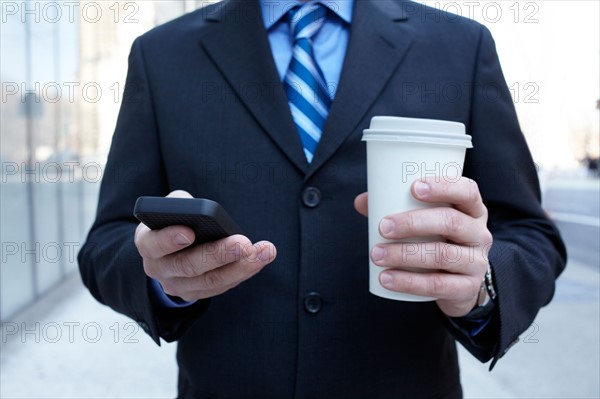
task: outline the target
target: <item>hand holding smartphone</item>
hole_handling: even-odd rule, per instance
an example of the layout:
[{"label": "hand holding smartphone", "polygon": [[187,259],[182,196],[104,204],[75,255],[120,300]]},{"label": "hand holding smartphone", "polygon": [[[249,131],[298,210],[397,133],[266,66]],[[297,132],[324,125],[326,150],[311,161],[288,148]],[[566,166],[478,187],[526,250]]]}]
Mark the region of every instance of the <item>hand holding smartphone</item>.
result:
[{"label": "hand holding smartphone", "polygon": [[183,225],[192,228],[195,234],[195,244],[213,241],[235,234],[244,234],[241,229],[233,220],[220,204],[214,201],[202,198],[153,197],[149,196],[142,196],[137,199],[134,209],[134,216],[151,229],[155,230],[174,225]]},{"label": "hand holding smartphone", "polygon": [[[191,302],[219,295],[255,275],[276,258],[276,247],[268,241],[261,241],[253,244],[243,233],[241,229],[218,203],[207,199],[190,198],[187,192],[174,192],[168,197],[139,197],[135,205],[134,214],[144,225],[139,225],[134,238],[135,244],[143,260],[144,272],[152,279],[158,281],[166,294]],[[181,225],[190,227],[195,233],[194,245],[224,239],[220,246],[204,248],[200,246],[184,252],[184,257],[172,256],[177,252],[188,247],[191,237],[185,237],[187,242],[181,242],[174,239],[182,234],[176,231],[169,232],[149,231],[146,226],[154,231],[172,225]],[[157,240],[161,240],[161,245],[157,245]],[[207,251],[212,255],[207,257]],[[190,279],[195,280],[190,285]]]}]

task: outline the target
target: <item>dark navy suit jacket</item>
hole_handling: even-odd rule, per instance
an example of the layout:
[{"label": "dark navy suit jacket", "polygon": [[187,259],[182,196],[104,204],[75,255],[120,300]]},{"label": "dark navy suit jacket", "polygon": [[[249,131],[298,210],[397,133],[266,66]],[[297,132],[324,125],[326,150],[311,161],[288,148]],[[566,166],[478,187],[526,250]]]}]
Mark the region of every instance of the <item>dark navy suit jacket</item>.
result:
[{"label": "dark navy suit jacket", "polygon": [[[312,164],[306,161],[272,57],[257,1],[227,0],[158,27],[137,39],[132,47],[125,93],[101,189],[97,217],[79,257],[82,279],[99,301],[136,320],[154,339],[179,340],[180,396],[203,398],[452,398],[461,396],[455,339],[461,341],[479,360],[499,359],[552,297],[555,279],[564,266],[565,252],[557,231],[540,207],[538,181],[488,30],[474,22],[402,0],[356,0],[349,44],[336,97]],[[476,180],[490,214],[489,228],[495,238],[489,257],[494,270],[499,300],[492,323],[474,339],[451,325],[434,303],[411,303],[385,300],[368,293],[368,261],[367,220],[353,209],[353,198],[366,190],[365,144],[360,137],[374,115],[385,115],[452,120],[464,123],[475,147],[468,151],[464,174]],[[148,294],[148,281],[133,241],[137,220],[131,215],[136,198],[142,195],[164,196],[176,188],[220,202],[253,240],[268,239],[279,249],[276,261],[254,277],[226,293],[183,309],[157,309]]]}]

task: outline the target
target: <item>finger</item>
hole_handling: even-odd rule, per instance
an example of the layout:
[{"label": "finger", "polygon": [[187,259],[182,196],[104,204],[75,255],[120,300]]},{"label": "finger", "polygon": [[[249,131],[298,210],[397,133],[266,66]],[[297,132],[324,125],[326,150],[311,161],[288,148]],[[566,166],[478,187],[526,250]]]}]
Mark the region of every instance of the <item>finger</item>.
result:
[{"label": "finger", "polygon": [[478,271],[477,264],[486,264],[485,259],[481,255],[476,253],[478,247],[466,247],[444,242],[428,242],[426,243],[402,243],[380,244],[375,246],[371,252],[371,258],[374,263],[381,267],[420,271],[444,271],[452,273],[467,274]]},{"label": "finger", "polygon": [[158,230],[151,230],[141,222],[136,229],[134,240],[136,246],[141,256],[144,258],[155,260],[176,252],[191,245],[195,238],[194,232],[191,228],[184,226],[171,226]]},{"label": "finger", "polygon": [[418,237],[441,236],[458,244],[469,243],[474,244],[476,243],[485,244],[492,238],[488,236],[489,232],[485,223],[466,214],[456,209],[448,207],[440,207],[436,208],[420,209],[388,216],[382,219],[379,226],[379,231],[382,237],[392,240],[397,240],[412,237]]},{"label": "finger", "polygon": [[412,195],[417,199],[425,202],[442,203],[448,203],[452,205],[457,209],[473,217],[478,218],[485,216],[487,219],[487,209],[483,203],[477,184],[474,180],[463,177],[457,180],[453,181],[438,176],[418,180],[413,183],[411,187]]},{"label": "finger", "polygon": [[177,295],[187,300],[204,298],[218,295],[234,287],[255,275],[276,258],[277,254],[275,246],[271,243],[266,241],[256,243],[252,246],[252,250],[247,251],[247,256],[237,261],[212,270],[202,275],[192,278],[178,278],[173,281],[173,287],[168,286],[169,292],[165,286],[165,291],[172,295]]},{"label": "finger", "polygon": [[238,261],[244,258],[253,256],[254,250],[251,241],[246,237],[242,235],[234,235],[212,242],[204,243],[191,248],[189,250],[177,252],[166,258],[161,262],[162,275],[165,277],[178,277],[191,278],[199,276],[224,265]]},{"label": "finger", "polygon": [[389,290],[434,298],[456,302],[470,302],[476,296],[482,282],[475,277],[434,272],[428,273],[418,273],[391,269],[387,269],[380,274],[380,283]]},{"label": "finger", "polygon": [[167,195],[167,197],[182,198],[193,198],[193,196],[191,194],[184,190],[174,190]]},{"label": "finger", "polygon": [[[152,259],[157,259],[182,249],[190,245],[196,237],[192,229],[182,226],[171,226],[154,232],[141,222],[137,227],[135,232],[134,241],[142,257]],[[166,197],[187,198],[193,198],[190,194],[183,190],[176,190],[169,193]]]},{"label": "finger", "polygon": [[354,206],[357,211],[362,215],[366,217],[367,215],[368,217],[368,194],[369,193],[365,192],[361,194],[360,194],[355,198],[354,202]]}]

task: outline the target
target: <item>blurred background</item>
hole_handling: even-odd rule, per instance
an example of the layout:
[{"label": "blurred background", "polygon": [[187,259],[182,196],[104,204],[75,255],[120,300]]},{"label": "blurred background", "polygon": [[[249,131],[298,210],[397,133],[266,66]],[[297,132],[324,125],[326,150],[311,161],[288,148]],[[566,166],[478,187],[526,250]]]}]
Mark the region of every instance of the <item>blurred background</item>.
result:
[{"label": "blurred background", "polygon": [[[96,303],[83,288],[77,272],[76,255],[93,220],[101,177],[123,91],[129,49],[133,39],[154,26],[209,3],[197,0],[139,1],[1,1],[0,56],[1,103],[0,280],[0,398],[173,397],[176,393],[176,370],[173,345],[155,346],[137,324]],[[570,257],[567,269],[558,281],[556,297],[491,373],[461,350],[465,396],[472,398],[600,398],[600,191],[598,164],[600,149],[600,10],[598,1],[506,1],[427,1],[422,3],[484,23],[493,34],[524,133],[538,167],[545,209],[557,223],[567,243]],[[440,95],[450,95],[439,88]]]}]

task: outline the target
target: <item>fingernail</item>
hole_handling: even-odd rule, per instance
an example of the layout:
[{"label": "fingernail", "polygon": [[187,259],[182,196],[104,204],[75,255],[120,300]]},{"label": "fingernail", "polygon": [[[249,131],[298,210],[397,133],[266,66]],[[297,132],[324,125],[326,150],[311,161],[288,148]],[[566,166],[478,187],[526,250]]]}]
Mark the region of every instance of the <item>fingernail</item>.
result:
[{"label": "fingernail", "polygon": [[430,186],[428,183],[421,181],[417,181],[414,186],[415,192],[419,197],[424,197],[428,195],[430,191]]},{"label": "fingernail", "polygon": [[174,238],[174,242],[178,245],[184,246],[189,245],[192,243],[186,236],[181,233],[177,233]]},{"label": "fingernail", "polygon": [[391,274],[387,272],[383,272],[380,276],[380,281],[383,286],[387,287],[391,287],[393,279],[392,275]]},{"label": "fingernail", "polygon": [[258,258],[262,261],[268,261],[270,258],[270,248],[266,245],[262,245],[258,250]]},{"label": "fingernail", "polygon": [[382,260],[386,257],[387,253],[386,249],[383,247],[379,246],[375,246],[372,251],[371,255],[374,262],[377,262]]},{"label": "fingernail", "polygon": [[391,219],[385,218],[381,220],[380,225],[380,231],[383,235],[387,235],[392,233],[395,229],[395,224]]}]

